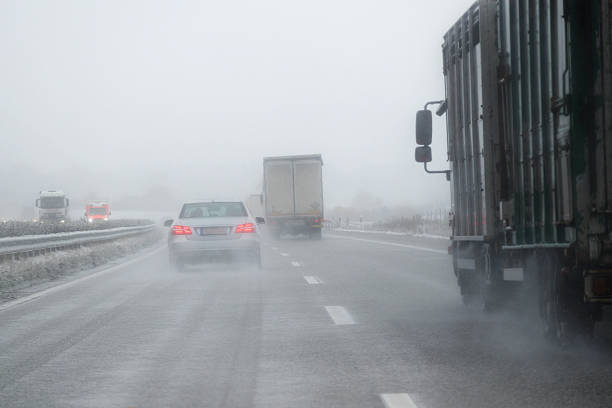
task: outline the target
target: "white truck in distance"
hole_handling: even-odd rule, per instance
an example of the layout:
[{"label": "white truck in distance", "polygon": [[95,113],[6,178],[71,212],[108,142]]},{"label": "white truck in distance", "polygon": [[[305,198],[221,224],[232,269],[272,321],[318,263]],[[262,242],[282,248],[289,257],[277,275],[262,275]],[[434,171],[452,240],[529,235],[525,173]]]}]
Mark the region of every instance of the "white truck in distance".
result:
[{"label": "white truck in distance", "polygon": [[322,159],[320,154],[307,155],[270,157],[263,158],[264,175],[264,207],[266,223],[268,227],[277,239],[284,233],[299,233],[306,234],[311,238],[320,239],[323,222],[323,216]]},{"label": "white truck in distance", "polygon": [[48,190],[46,191],[41,191],[38,198],[35,203],[37,215],[36,220],[39,222],[65,222],[68,218],[68,214],[69,200],[64,192],[60,190]]}]

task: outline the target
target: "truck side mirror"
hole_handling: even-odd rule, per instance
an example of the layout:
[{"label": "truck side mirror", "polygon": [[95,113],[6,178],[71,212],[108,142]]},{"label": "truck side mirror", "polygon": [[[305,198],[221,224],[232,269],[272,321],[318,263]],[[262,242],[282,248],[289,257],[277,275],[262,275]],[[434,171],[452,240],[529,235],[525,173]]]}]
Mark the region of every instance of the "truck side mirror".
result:
[{"label": "truck side mirror", "polygon": [[36,199],[35,203],[35,207],[38,208],[40,207],[40,199]]},{"label": "truck side mirror", "polygon": [[427,163],[432,161],[432,155],[431,148],[428,146],[420,146],[415,149],[415,158],[416,162],[423,163]]},{"label": "truck side mirror", "polygon": [[416,142],[418,145],[427,146],[431,144],[432,140],[432,116],[431,111],[426,109],[417,111],[416,120]]},{"label": "truck side mirror", "polygon": [[66,200],[66,207],[70,206],[69,205],[69,201],[70,202],[68,198],[64,199]]}]

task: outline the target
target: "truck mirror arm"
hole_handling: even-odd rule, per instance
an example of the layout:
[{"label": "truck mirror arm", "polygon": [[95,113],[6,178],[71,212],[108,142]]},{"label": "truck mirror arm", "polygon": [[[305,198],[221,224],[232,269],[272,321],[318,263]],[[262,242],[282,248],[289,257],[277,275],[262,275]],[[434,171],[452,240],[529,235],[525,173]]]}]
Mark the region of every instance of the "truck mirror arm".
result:
[{"label": "truck mirror arm", "polygon": [[438,109],[436,111],[436,115],[438,116],[442,116],[445,112],[446,114],[447,106],[447,100],[445,99],[446,100],[430,101],[424,104],[424,110],[427,110],[429,105],[436,105],[434,104],[440,105]]},{"label": "truck mirror arm", "polygon": [[430,174],[440,174],[444,173],[446,176],[447,181],[450,181],[451,170],[429,170],[427,167],[427,162],[424,162],[424,171]]}]

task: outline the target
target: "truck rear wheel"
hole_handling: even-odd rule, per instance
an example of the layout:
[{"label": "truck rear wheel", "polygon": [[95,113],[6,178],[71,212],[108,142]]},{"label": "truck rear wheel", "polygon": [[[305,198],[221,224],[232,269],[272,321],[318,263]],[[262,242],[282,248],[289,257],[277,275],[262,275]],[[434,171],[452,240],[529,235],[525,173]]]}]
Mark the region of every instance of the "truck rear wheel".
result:
[{"label": "truck rear wheel", "polygon": [[317,229],[312,228],[314,229],[311,229],[309,236],[311,239],[320,240],[322,239],[322,232],[320,228],[315,228]]},{"label": "truck rear wheel", "polygon": [[592,338],[594,327],[594,320],[589,314],[586,307],[579,298],[572,293],[570,288],[575,287],[572,283],[569,268],[563,268],[553,255],[543,257],[540,261],[539,286],[539,305],[543,331],[548,339],[562,346],[570,345],[578,338]]},{"label": "truck rear wheel", "polygon": [[504,304],[507,297],[507,292],[506,288],[495,275],[496,268],[495,259],[488,245],[484,245],[473,250],[478,254],[475,258],[475,270],[460,270],[459,283],[461,290],[463,304],[474,310],[491,311],[497,310]]},{"label": "truck rear wheel", "polygon": [[280,240],[281,238],[281,234],[282,232],[280,227],[275,227],[277,228],[273,228],[272,233],[274,239],[276,240]]}]

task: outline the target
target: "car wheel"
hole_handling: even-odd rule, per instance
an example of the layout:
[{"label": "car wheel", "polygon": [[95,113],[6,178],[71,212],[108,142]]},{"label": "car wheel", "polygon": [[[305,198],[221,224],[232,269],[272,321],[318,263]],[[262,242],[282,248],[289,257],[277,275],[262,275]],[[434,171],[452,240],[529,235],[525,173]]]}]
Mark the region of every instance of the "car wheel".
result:
[{"label": "car wheel", "polygon": [[185,266],[184,262],[183,262],[179,260],[174,256],[170,256],[169,262],[172,268],[177,271],[183,271]]},{"label": "car wheel", "polygon": [[253,264],[255,265],[258,270],[260,270],[262,269],[262,265],[261,256],[260,250],[257,250],[253,256],[252,259]]}]

